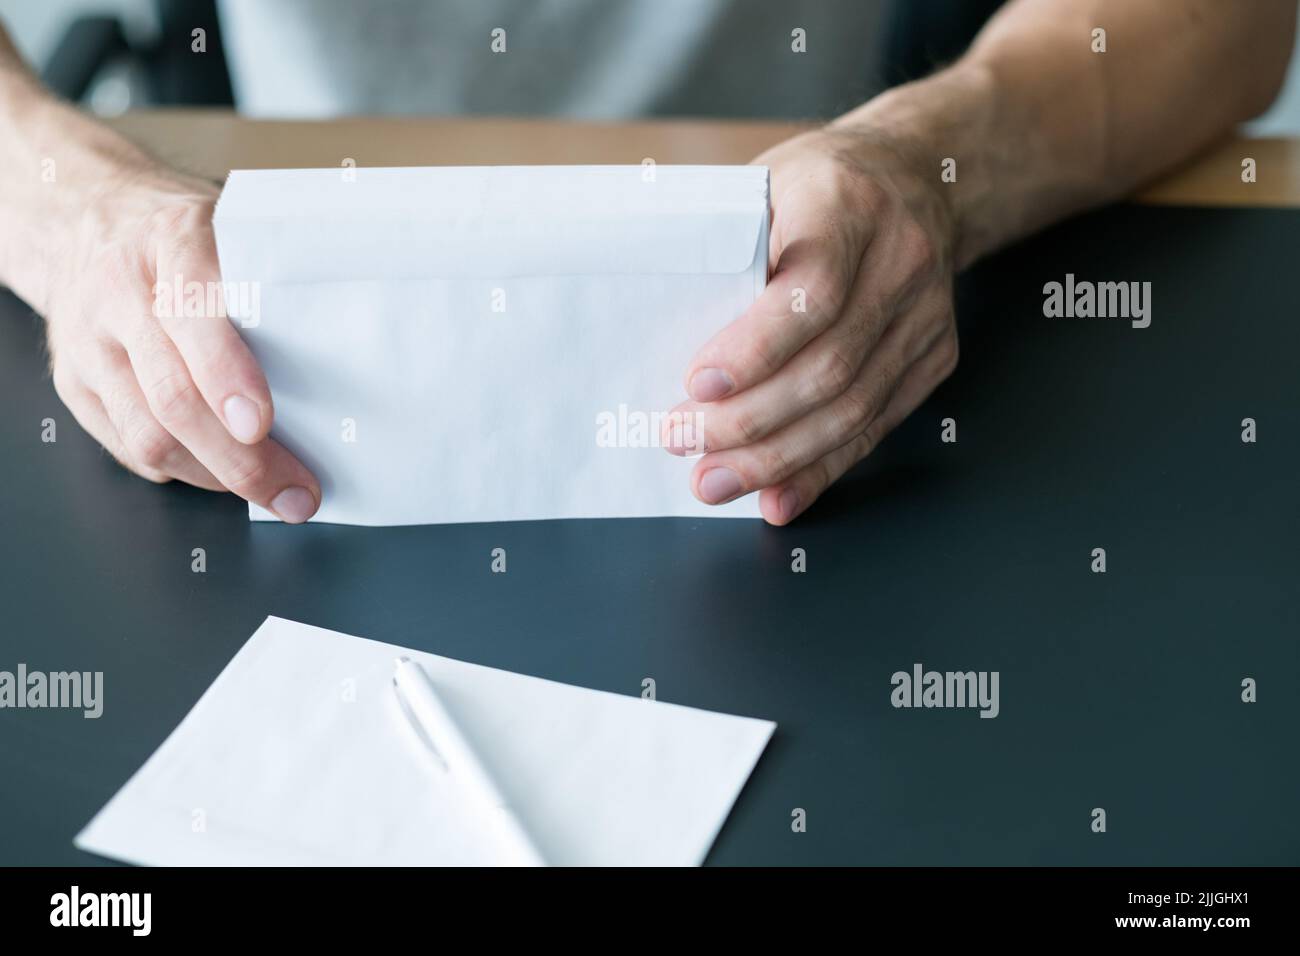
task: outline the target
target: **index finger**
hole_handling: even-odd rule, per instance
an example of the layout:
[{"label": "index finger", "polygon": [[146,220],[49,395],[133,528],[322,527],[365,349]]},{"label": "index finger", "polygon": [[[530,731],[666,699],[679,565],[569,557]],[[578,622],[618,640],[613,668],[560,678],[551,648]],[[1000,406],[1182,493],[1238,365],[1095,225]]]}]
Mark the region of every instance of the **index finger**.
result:
[{"label": "index finger", "polygon": [[319,483],[307,468],[286,449],[268,437],[255,445],[245,445],[233,439],[201,398],[184,361],[162,331],[155,328],[153,341],[142,337],[123,343],[153,417],[197,459],[224,487],[274,513],[286,521],[295,523],[307,520],[319,507],[321,495]]},{"label": "index finger", "polygon": [[720,331],[697,352],[686,372],[686,390],[694,401],[711,402],[747,389],[769,377],[812,339],[831,325],[840,313],[858,269],[857,236],[837,230],[835,223],[819,222],[807,206],[796,202],[791,213],[776,211],[785,220],[774,225],[773,245],[778,249],[774,274],[762,293],[742,316]]},{"label": "index finger", "polygon": [[255,444],[265,438],[272,425],[273,405],[269,387],[259,365],[227,315],[226,290],[221,279],[210,227],[202,226],[170,264],[160,260],[156,276],[154,316],[178,350],[205,402],[234,438],[245,444]]}]

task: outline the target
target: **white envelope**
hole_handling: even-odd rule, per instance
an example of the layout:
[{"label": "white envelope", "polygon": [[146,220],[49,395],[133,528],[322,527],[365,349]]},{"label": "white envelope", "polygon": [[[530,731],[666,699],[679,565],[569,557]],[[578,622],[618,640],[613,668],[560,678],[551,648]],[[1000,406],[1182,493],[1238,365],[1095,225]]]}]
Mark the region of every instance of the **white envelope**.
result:
[{"label": "white envelope", "polygon": [[[703,505],[688,490],[693,461],[659,448],[662,415],[684,398],[683,376],[696,349],[750,306],[766,282],[769,212],[765,167],[650,166],[378,168],[232,171],[213,220],[229,310],[270,381],[277,416],[272,434],[311,467],[322,483],[323,501],[315,521],[373,525],[605,517],[692,516],[759,517],[756,494],[717,508]],[[708,415],[690,426],[708,436]],[[271,517],[252,505],[253,519]]]},{"label": "white envelope", "polygon": [[485,667],[270,617],[235,656],[176,729],[75,839],[78,848],[144,865],[491,865],[515,859],[492,835],[457,780],[438,765],[405,718],[392,688],[394,657],[404,654],[420,662],[475,753],[492,775],[544,860],[553,865],[695,865],[702,862],[776,726],[770,721],[726,715],[640,698],[635,674],[626,695],[590,690]]}]

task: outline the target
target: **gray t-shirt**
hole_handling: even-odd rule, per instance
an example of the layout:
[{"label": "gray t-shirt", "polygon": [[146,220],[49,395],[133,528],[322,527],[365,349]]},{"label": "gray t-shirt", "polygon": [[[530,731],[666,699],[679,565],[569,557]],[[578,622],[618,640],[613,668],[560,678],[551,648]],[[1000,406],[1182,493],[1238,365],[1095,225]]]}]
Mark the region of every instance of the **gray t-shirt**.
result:
[{"label": "gray t-shirt", "polygon": [[825,119],[853,107],[877,91],[877,35],[885,0],[369,0],[220,0],[221,23],[238,106],[248,115],[314,118],[353,114],[457,114],[548,115],[587,119],[621,119],[659,115]]}]

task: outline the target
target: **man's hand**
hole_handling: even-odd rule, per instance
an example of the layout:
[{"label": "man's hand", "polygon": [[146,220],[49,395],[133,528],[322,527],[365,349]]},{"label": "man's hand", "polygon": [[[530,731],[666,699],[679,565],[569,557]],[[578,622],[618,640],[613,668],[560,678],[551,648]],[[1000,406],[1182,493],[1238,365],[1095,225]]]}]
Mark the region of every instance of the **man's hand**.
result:
[{"label": "man's hand", "polygon": [[770,524],[784,525],[808,507],[834,481],[866,455],[952,372],[959,357],[952,302],[953,236],[950,211],[942,198],[938,167],[924,174],[887,139],[848,127],[830,127],[784,143],[755,160],[771,168],[773,274],[766,289],[746,314],[716,335],[696,355],[685,375],[689,400],[668,415],[664,442],[677,455],[702,449],[684,447],[681,435],[703,436],[704,453],[692,475],[692,490],[700,500],[715,505],[758,490],[761,513]]},{"label": "man's hand", "polygon": [[[784,143],[758,159],[772,168],[772,279],[750,311],[704,345],[687,370],[688,401],[669,416],[663,441],[681,454],[703,434],[705,454],[693,470],[692,489],[703,502],[720,503],[757,490],[766,520],[782,525],[809,506],[827,486],[872,449],[952,371],[958,358],[950,292],[953,270],[1066,215],[1119,197],[1194,153],[1271,103],[1284,78],[1297,17],[1295,0],[1260,0],[1246,17],[1222,0],[1094,0],[1008,0],[958,62],[930,77],[887,91],[823,129]],[[941,161],[949,159],[961,169],[950,184],[940,181]],[[1094,32],[1103,24],[1113,42],[1104,52],[1094,45]]]},{"label": "man's hand", "polygon": [[[211,220],[217,190],[208,184],[171,174],[155,167],[98,183],[74,223],[66,223],[65,245],[45,278],[43,303],[55,390],[80,424],[127,468],[154,482],[176,479],[211,490],[229,490],[293,523],[307,520],[319,507],[321,489],[309,471],[279,444],[266,437],[272,421],[272,400],[265,378],[235,328],[225,316]],[[197,290],[202,290],[203,309],[175,308],[175,303],[198,303]],[[76,189],[55,184],[51,189]]]},{"label": "man's hand", "polygon": [[[211,221],[217,190],[212,184],[171,171],[106,128],[50,96],[28,70],[0,26],[0,279],[46,319],[54,388],[80,424],[127,468],[155,482],[177,479],[212,490],[230,490],[293,523],[305,521],[320,507],[320,486],[305,467],[267,435],[272,423],[272,401],[264,375],[225,314]],[[185,308],[185,303],[202,299],[202,309]]]}]

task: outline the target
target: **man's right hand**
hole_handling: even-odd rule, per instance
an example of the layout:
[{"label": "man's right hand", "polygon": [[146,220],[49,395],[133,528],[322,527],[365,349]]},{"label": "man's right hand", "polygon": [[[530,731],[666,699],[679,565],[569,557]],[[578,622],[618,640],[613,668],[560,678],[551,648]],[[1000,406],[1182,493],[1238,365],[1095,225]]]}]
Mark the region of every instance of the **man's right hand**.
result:
[{"label": "man's right hand", "polygon": [[[273,415],[271,394],[260,368],[219,304],[220,276],[211,224],[216,188],[155,166],[95,184],[76,221],[61,223],[60,254],[46,264],[44,307],[55,390],[79,422],[125,467],[152,481],[180,480],[211,490],[229,490],[293,523],[305,521],[319,508],[321,491],[311,472],[268,435]],[[202,315],[167,307],[198,288],[204,290]],[[79,189],[77,184],[47,186],[51,189]]]},{"label": "man's right hand", "polygon": [[175,299],[178,280],[183,304],[191,283],[219,291],[221,280],[211,223],[217,188],[169,169],[107,128],[48,94],[29,71],[0,25],[0,279],[45,318],[54,387],[77,421],[125,467],[154,482],[176,479],[211,490],[229,490],[295,524],[307,520],[320,507],[321,487],[309,470],[268,435],[273,420],[272,399],[265,377],[225,312],[221,297],[204,295],[201,313],[155,307]]}]

